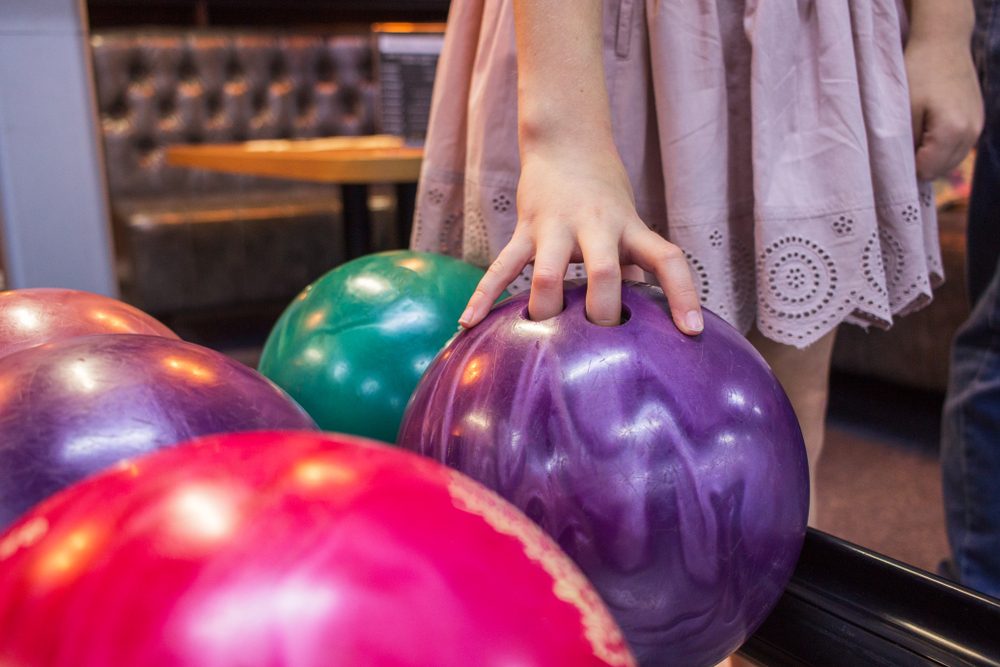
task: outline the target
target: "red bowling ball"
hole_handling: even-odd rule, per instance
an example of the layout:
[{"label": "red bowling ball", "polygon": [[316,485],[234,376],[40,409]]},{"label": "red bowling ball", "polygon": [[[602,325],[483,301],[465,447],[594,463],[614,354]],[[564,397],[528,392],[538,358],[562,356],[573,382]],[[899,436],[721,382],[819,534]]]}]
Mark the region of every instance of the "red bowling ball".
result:
[{"label": "red bowling ball", "polygon": [[157,320],[138,309],[123,302],[100,295],[76,290],[49,288],[33,288],[0,292],[0,357],[26,348],[85,335],[129,333],[142,334],[177,339],[177,335]]},{"label": "red bowling ball", "polygon": [[557,546],[513,507],[463,475],[412,454],[361,439],[303,432],[272,432],[214,436],[135,460],[72,487],[34,508],[0,537],[0,664],[39,667],[186,667],[469,666],[544,666],[635,665],[619,630],[591,586]]}]

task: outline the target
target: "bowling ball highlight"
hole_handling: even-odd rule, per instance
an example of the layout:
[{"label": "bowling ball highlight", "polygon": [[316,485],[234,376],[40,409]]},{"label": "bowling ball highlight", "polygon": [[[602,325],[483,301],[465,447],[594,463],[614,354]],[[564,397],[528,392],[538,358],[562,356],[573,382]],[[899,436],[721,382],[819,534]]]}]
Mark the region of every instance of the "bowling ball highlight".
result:
[{"label": "bowling ball highlight", "polygon": [[154,318],[134,307],[120,301],[100,295],[76,290],[49,288],[32,288],[0,292],[0,357],[25,348],[85,335],[133,333],[176,339],[176,334]]},{"label": "bowling ball highlight", "polygon": [[0,664],[57,667],[141,666],[146,667],[311,667],[350,666],[393,667],[626,666],[635,664],[616,625],[589,583],[550,539],[514,508],[461,474],[399,449],[339,435],[275,432],[213,436],[135,460],[72,487],[35,508],[0,537]]},{"label": "bowling ball highlight", "polygon": [[132,334],[87,336],[23,350],[0,359],[0,527],[6,526],[29,507],[69,484],[120,461],[195,437],[216,433],[265,429],[312,429],[316,425],[287,395],[253,370],[217,352],[179,340]]},{"label": "bowling ball highlight", "polygon": [[808,471],[801,433],[790,402],[763,359],[739,332],[708,311],[703,334],[688,338],[673,326],[662,290],[646,285],[623,285],[624,324],[614,327],[595,326],[585,318],[585,285],[567,288],[564,312],[550,319],[536,322],[527,317],[527,294],[516,296],[497,306],[482,324],[457,336],[433,363],[415,392],[400,431],[399,444],[463,471],[513,503],[551,535],[591,580],[618,621],[642,665],[713,665],[740,646],[769,613],[789,580],[804,539],[808,506]]},{"label": "bowling ball highlight", "polygon": [[304,290],[285,311],[269,335],[258,369],[296,399],[323,429],[394,442],[405,406],[421,375],[439,350],[458,329],[457,321],[483,274],[483,270],[447,256],[409,251],[394,251],[361,257],[332,270]]}]

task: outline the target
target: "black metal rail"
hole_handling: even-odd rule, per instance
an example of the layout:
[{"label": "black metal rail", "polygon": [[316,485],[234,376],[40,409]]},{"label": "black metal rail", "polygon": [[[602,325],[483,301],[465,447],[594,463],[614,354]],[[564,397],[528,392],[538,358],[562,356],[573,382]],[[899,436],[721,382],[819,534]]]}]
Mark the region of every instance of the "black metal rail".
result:
[{"label": "black metal rail", "polygon": [[976,593],[909,566],[818,531],[809,530],[798,566],[784,595],[768,619],[742,648],[740,653],[760,664],[779,667],[803,665],[826,667],[939,665],[952,666],[1000,666],[1000,601]]}]

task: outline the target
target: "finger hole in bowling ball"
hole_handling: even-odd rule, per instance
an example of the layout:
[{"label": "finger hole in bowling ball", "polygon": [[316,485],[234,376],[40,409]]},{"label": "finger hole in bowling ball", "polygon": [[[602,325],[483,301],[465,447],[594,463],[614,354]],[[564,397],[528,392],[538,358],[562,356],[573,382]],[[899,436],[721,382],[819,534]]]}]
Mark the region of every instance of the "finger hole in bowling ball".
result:
[{"label": "finger hole in bowling ball", "polygon": [[522,310],[520,314],[522,319],[529,321],[536,322],[547,321],[545,320],[551,319],[560,315],[565,311],[565,305],[560,312],[553,316],[544,320],[535,320],[531,318],[527,306],[525,306]]},{"label": "finger hole in bowling ball", "polygon": [[603,328],[612,328],[616,326],[621,326],[627,323],[631,317],[631,312],[629,308],[623,304],[621,307],[620,321],[614,325],[602,325],[592,322],[587,316],[586,320],[589,324]]},{"label": "finger hole in bowling ball", "polygon": [[[631,310],[626,306],[622,304],[619,324],[610,326],[621,326],[627,323],[631,317]],[[520,315],[523,320],[534,321],[530,316],[527,305],[526,307],[522,309]],[[587,322],[596,326],[600,326],[605,329],[607,325],[598,325],[590,321],[589,318],[585,318]],[[556,317],[560,314],[565,311],[565,307],[560,313],[552,317]]]}]

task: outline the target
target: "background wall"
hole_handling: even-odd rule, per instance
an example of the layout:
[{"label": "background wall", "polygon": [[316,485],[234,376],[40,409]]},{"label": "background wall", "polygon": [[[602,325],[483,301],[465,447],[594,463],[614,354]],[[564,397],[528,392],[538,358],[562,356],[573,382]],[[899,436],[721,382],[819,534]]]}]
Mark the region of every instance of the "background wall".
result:
[{"label": "background wall", "polygon": [[7,286],[16,288],[52,286],[72,287],[110,295],[117,293],[113,264],[108,206],[101,149],[97,130],[86,15],[82,0],[1,0],[0,5],[0,199]]}]

